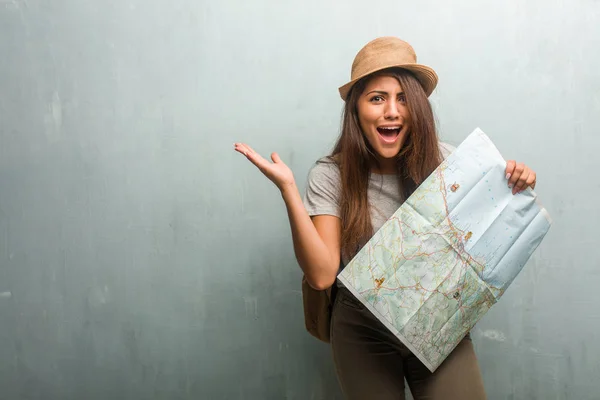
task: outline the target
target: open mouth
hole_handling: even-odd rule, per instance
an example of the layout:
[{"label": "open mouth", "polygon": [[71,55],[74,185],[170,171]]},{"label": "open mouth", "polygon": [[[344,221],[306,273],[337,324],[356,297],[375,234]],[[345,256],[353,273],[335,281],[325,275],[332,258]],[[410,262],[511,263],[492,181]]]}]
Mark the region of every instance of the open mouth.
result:
[{"label": "open mouth", "polygon": [[396,126],[392,127],[378,127],[377,130],[380,136],[384,142],[389,143],[393,143],[397,138],[401,130],[402,126]]}]

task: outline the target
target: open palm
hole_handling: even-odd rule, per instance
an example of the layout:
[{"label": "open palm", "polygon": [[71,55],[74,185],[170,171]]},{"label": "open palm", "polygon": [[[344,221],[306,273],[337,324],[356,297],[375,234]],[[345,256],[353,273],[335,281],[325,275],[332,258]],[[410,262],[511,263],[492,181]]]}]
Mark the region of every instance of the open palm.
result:
[{"label": "open palm", "polygon": [[271,154],[272,163],[264,158],[253,150],[250,146],[242,143],[235,143],[235,150],[244,155],[250,161],[268,178],[281,190],[289,186],[293,186],[295,182],[293,174],[291,170],[280,158],[276,152]]}]

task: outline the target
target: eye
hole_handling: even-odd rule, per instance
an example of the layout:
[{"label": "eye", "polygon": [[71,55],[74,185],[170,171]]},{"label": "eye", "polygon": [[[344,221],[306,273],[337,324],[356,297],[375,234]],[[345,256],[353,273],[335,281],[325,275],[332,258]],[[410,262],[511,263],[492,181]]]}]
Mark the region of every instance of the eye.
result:
[{"label": "eye", "polygon": [[375,95],[377,96],[373,96],[370,100],[370,102],[379,102],[383,101],[383,97],[379,95]]},{"label": "eye", "polygon": [[398,99],[401,103],[405,104],[406,102],[406,95],[404,93],[400,93],[402,94],[399,94]]}]

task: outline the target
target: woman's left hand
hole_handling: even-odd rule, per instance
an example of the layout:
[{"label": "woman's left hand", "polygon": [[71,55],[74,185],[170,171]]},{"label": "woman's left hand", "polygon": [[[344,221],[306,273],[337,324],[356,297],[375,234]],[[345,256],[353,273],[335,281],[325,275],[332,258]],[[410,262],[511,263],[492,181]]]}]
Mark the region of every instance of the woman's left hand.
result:
[{"label": "woman's left hand", "polygon": [[506,177],[508,181],[509,188],[512,188],[512,193],[516,194],[524,190],[528,187],[535,188],[536,182],[536,173],[523,163],[518,163],[513,160],[508,160],[506,168]]}]

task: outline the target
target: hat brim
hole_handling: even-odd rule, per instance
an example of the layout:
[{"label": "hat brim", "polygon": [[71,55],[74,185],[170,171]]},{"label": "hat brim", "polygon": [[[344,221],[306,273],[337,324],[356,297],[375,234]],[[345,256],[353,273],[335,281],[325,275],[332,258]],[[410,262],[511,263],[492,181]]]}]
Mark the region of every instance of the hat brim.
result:
[{"label": "hat brim", "polygon": [[339,88],[339,93],[342,99],[346,101],[349,92],[356,82],[365,77],[385,69],[392,68],[399,68],[407,70],[413,73],[422,86],[427,96],[429,97],[436,87],[438,82],[438,77],[435,71],[431,68],[425,65],[410,63],[412,64],[397,64],[379,67],[375,70],[370,71],[357,77]]}]

